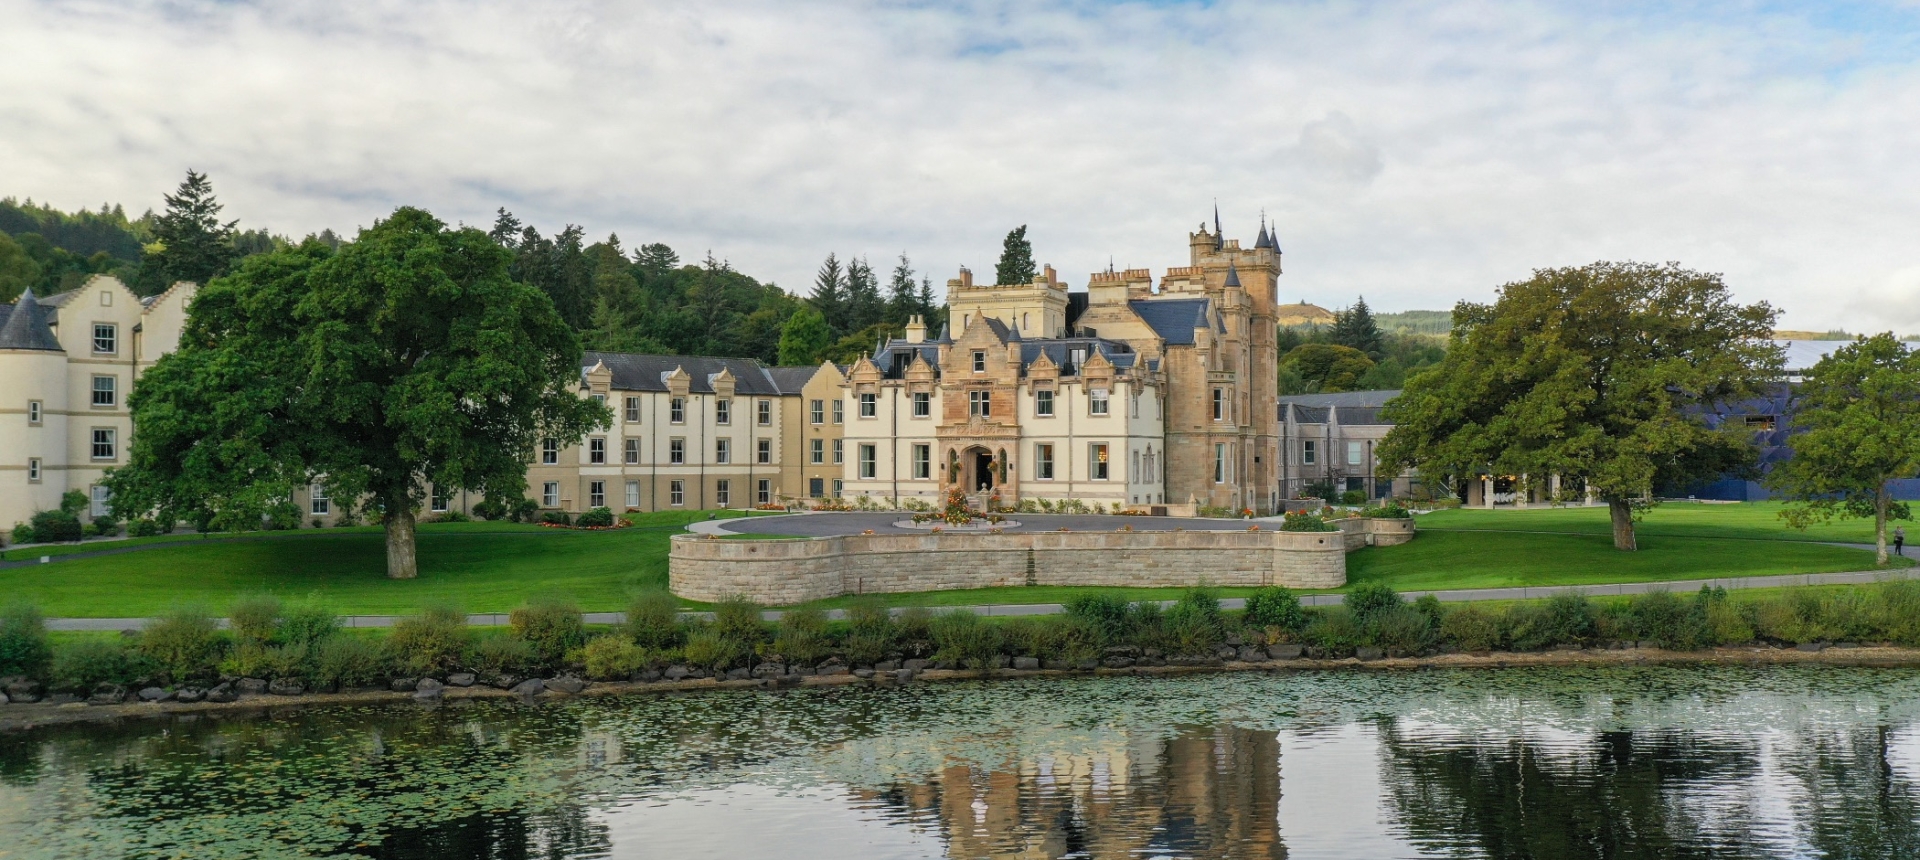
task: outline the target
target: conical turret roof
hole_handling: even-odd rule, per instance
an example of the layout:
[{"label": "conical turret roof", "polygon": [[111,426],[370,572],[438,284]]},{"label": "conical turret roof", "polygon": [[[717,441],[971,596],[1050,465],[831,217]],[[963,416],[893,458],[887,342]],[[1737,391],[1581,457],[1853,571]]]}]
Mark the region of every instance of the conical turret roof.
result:
[{"label": "conical turret roof", "polygon": [[35,294],[30,289],[23,292],[19,299],[14,303],[0,328],[0,349],[42,350],[59,352],[63,350],[47,323]]}]

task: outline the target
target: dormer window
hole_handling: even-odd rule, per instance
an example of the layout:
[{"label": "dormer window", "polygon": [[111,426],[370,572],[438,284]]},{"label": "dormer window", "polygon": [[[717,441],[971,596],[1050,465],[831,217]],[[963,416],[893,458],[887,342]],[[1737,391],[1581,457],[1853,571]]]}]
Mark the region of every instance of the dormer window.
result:
[{"label": "dormer window", "polygon": [[1107,389],[1101,388],[1094,388],[1089,392],[1089,415],[1104,416],[1109,414],[1109,393]]},{"label": "dormer window", "polygon": [[1084,348],[1076,348],[1070,351],[1070,363],[1072,368],[1076,369],[1082,366],[1086,362],[1087,356],[1087,350]]},{"label": "dormer window", "polygon": [[859,393],[859,416],[863,418],[872,418],[877,417],[877,394],[869,392]]},{"label": "dormer window", "polygon": [[982,373],[986,372],[986,353],[983,351],[974,351],[972,354],[972,369],[974,373]]},{"label": "dormer window", "polygon": [[1037,417],[1052,417],[1054,413],[1054,391],[1047,389],[1040,389],[1035,392],[1035,413]]}]

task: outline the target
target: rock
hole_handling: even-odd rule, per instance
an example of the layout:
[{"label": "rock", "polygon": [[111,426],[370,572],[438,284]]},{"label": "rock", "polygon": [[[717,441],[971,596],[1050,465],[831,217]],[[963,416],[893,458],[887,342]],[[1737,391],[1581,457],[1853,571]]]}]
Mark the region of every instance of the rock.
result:
[{"label": "rock", "polygon": [[916,658],[903,661],[900,665],[900,668],[910,671],[917,672],[928,669],[932,664],[930,660]]},{"label": "rock", "polygon": [[876,671],[871,668],[860,668],[852,670],[852,674],[857,677],[863,679],[871,679],[876,676]]},{"label": "rock", "polygon": [[206,692],[205,701],[213,703],[226,703],[235,701],[237,697],[237,692],[231,682],[221,682]]},{"label": "rock", "polygon": [[1237,633],[1227,634],[1224,641],[1226,645],[1236,648],[1242,647],[1245,643],[1241,636]]},{"label": "rock", "polygon": [[910,668],[901,668],[894,671],[893,676],[897,682],[903,683],[910,682],[913,678],[915,674],[915,670]]},{"label": "rock", "polygon": [[1356,655],[1360,660],[1365,661],[1377,660],[1382,659],[1385,655],[1383,651],[1377,647],[1363,646],[1356,650]]},{"label": "rock", "polygon": [[389,688],[395,692],[410,692],[417,689],[418,684],[421,679],[412,677],[393,678]]},{"label": "rock", "polygon": [[1037,658],[1029,656],[1014,657],[1011,664],[1013,669],[1023,671],[1029,671],[1038,670],[1041,666],[1041,661]]},{"label": "rock", "polygon": [[1224,645],[1214,650],[1214,657],[1219,660],[1223,661],[1236,659],[1239,653],[1237,649]]},{"label": "rock", "polygon": [[446,683],[450,686],[466,688],[473,686],[477,680],[475,675],[471,673],[452,673],[448,678]]},{"label": "rock", "polygon": [[766,662],[752,668],[750,676],[756,678],[777,678],[788,673],[784,664],[772,662]]},{"label": "rock", "polygon": [[891,660],[882,660],[874,664],[873,668],[876,673],[889,673],[897,670],[902,667],[899,661]]},{"label": "rock", "polygon": [[539,679],[528,679],[517,684],[511,688],[511,692],[520,696],[531,698],[545,693],[547,689],[543,681]]},{"label": "rock", "polygon": [[267,680],[255,678],[242,678],[234,683],[234,691],[239,694],[262,694],[266,692],[269,686]]},{"label": "rock", "polygon": [[18,676],[14,676],[6,679],[4,685],[0,689],[13,703],[33,703],[39,701],[43,694],[43,689],[39,683],[31,679]]},{"label": "rock", "polygon": [[1166,662],[1164,658],[1144,655],[1136,660],[1135,666],[1152,667],[1165,666]]},{"label": "rock", "polygon": [[1133,658],[1119,655],[1114,655],[1103,658],[1098,665],[1111,669],[1118,669],[1131,667],[1134,663]]},{"label": "rock", "polygon": [[809,666],[789,666],[789,674],[799,676],[811,676],[818,673],[818,668]]},{"label": "rock", "polygon": [[436,700],[444,697],[447,686],[434,678],[423,678],[418,681],[413,695],[416,700]]},{"label": "rock", "polygon": [[173,699],[173,693],[163,688],[150,686],[140,689],[137,694],[138,698],[145,702],[158,703]]},{"label": "rock", "polygon": [[581,678],[570,676],[555,677],[544,681],[545,688],[551,691],[569,694],[577,694],[587,687],[587,682]]},{"label": "rock", "polygon": [[1042,660],[1042,668],[1053,670],[1067,670],[1072,668],[1072,664],[1062,660],[1052,659]]},{"label": "rock", "polygon": [[175,700],[182,703],[197,703],[207,698],[207,690],[195,687],[183,687],[175,692]]},{"label": "rock", "polygon": [[664,678],[669,681],[678,681],[686,678],[694,674],[688,666],[676,664],[668,667],[663,674]]},{"label": "rock", "polygon": [[1239,650],[1236,658],[1242,662],[1255,663],[1265,662],[1268,658],[1267,654],[1263,649],[1253,646],[1242,646]]},{"label": "rock", "polygon": [[655,682],[661,680],[662,674],[661,670],[649,668],[635,672],[631,675],[631,680],[638,682]]},{"label": "rock", "polygon": [[11,700],[4,691],[0,691],[0,705],[10,704]]},{"label": "rock", "polygon": [[1122,656],[1132,658],[1137,658],[1141,652],[1137,647],[1131,646],[1111,646],[1103,649],[1103,656]]},{"label": "rock", "polygon": [[299,679],[289,678],[276,678],[269,684],[267,692],[273,695],[286,696],[299,696],[305,693],[304,685]]},{"label": "rock", "polygon": [[1096,658],[1091,658],[1078,662],[1073,668],[1085,671],[1091,671],[1098,668],[1101,664],[1100,660]]},{"label": "rock", "polygon": [[1167,656],[1160,649],[1154,648],[1147,648],[1142,650],[1142,656],[1150,658],[1161,659]]},{"label": "rock", "polygon": [[1797,650],[1805,652],[1819,652],[1827,648],[1826,643],[1822,642],[1809,642],[1807,643],[1801,643],[1795,646]]},{"label": "rock", "polygon": [[1303,646],[1297,643],[1279,643],[1268,646],[1266,650],[1269,657],[1276,660],[1290,660],[1300,658],[1304,652]]},{"label": "rock", "polygon": [[[816,669],[816,674],[822,676],[835,676],[846,675],[850,673],[849,668],[842,664],[823,664]],[[868,674],[871,675],[870,669]]]},{"label": "rock", "polygon": [[729,681],[751,679],[751,670],[744,667],[727,671],[723,679]]},{"label": "rock", "polygon": [[498,689],[509,690],[524,679],[515,674],[500,672],[484,672],[480,674],[479,682]]},{"label": "rock", "polygon": [[86,703],[90,705],[113,705],[122,703],[126,697],[126,690],[119,685],[108,683],[102,683],[94,688]]}]

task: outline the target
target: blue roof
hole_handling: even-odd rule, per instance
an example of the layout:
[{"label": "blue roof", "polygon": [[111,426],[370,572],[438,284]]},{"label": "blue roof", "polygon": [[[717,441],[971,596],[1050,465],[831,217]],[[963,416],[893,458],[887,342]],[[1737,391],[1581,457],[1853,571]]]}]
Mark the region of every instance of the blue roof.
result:
[{"label": "blue roof", "polygon": [[1210,307],[1210,300],[1205,298],[1188,298],[1129,300],[1129,307],[1168,345],[1194,345],[1193,331],[1199,321],[1213,321],[1222,333],[1225,327],[1219,327]]},{"label": "blue roof", "polygon": [[62,351],[62,347],[45,320],[44,312],[40,309],[38,299],[30,289],[23,292],[17,302],[11,305],[0,305],[0,349]]}]

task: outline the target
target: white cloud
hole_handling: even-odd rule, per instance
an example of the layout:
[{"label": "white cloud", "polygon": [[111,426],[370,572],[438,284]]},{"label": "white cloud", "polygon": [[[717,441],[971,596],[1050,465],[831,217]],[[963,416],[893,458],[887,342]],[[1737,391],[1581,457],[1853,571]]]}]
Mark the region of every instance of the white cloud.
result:
[{"label": "white cloud", "polygon": [[0,192],[73,205],[154,205],[188,165],[210,171],[231,216],[287,233],[366,225],[398,204],[423,205],[447,219],[486,224],[499,204],[548,229],[570,220],[633,242],[666,241],[691,258],[707,250],[798,291],[827,250],[886,258],[904,250],[940,282],[959,264],[990,267],[1006,229],[1027,222],[1039,255],[1069,274],[1120,265],[1182,264],[1184,234],[1220,200],[1230,234],[1249,238],[1264,206],[1289,254],[1282,292],[1336,305],[1364,292],[1377,308],[1444,307],[1542,267],[1609,259],[1673,260],[1725,274],[1741,296],[1784,306],[1789,326],[1920,329],[1920,168],[1910,155],[1920,132],[1920,30],[1912,8],[1871,9],[1851,17],[1737,7],[1687,11],[1585,4],[1073,4],[443,2],[90,4],[0,0]]}]

